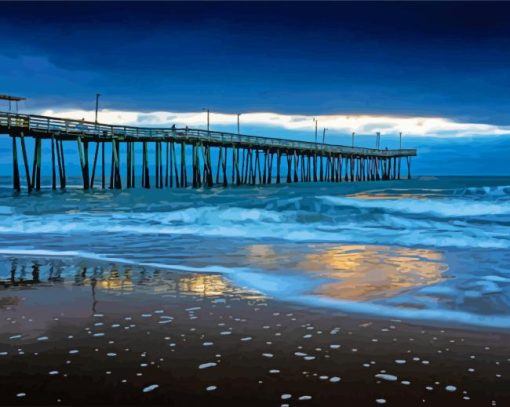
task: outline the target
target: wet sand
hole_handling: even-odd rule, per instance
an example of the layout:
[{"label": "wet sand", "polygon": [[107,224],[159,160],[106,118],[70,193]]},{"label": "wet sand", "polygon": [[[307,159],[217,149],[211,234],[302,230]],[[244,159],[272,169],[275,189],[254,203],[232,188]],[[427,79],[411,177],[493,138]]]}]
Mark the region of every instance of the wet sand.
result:
[{"label": "wet sand", "polygon": [[191,406],[218,405],[254,406],[269,405],[372,406],[377,405],[400,406],[429,405],[510,406],[510,336],[508,332],[456,327],[441,327],[343,314],[330,310],[289,304],[232,286],[220,275],[174,273],[112,265],[101,265],[80,261],[75,277],[43,279],[28,273],[23,283],[15,279],[0,290],[0,402],[4,405],[35,404],[87,405],[132,404]]}]

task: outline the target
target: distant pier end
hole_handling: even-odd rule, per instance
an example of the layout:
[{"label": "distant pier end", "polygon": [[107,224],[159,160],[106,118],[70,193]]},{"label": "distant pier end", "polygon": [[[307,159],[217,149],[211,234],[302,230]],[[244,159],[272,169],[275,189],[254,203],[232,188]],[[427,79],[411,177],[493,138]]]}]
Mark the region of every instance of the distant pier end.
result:
[{"label": "distant pier end", "polygon": [[[411,178],[411,157],[416,156],[416,149],[399,149],[395,150],[362,148],[238,134],[187,128],[147,128],[128,126],[108,125],[78,120],[0,112],[0,133],[12,137],[13,189],[20,192],[23,178],[29,192],[41,189],[42,140],[49,140],[51,144],[51,185],[53,189],[66,187],[66,158],[64,154],[64,142],[76,144],[84,190],[94,188],[96,184],[102,188],[116,189],[141,187],[146,188],[160,188],[211,187],[215,185],[260,185],[305,182],[344,182],[390,180],[401,179],[401,162],[403,157],[407,165],[406,178]],[[30,161],[25,138],[34,138],[34,150]],[[135,162],[135,151],[137,147],[142,154],[141,163]],[[149,158],[149,147],[152,143],[154,147]],[[121,151],[126,155],[123,161]],[[107,155],[111,159],[106,163]]]}]

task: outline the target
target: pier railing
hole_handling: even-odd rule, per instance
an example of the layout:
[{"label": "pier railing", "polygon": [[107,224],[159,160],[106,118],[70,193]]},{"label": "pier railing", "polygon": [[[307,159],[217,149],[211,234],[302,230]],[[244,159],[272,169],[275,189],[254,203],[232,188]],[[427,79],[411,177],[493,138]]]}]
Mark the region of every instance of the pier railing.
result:
[{"label": "pier railing", "polygon": [[5,112],[0,112],[0,133],[19,133],[34,134],[42,138],[48,138],[56,136],[66,139],[75,139],[79,137],[84,140],[105,141],[114,139],[118,141],[163,141],[186,142],[201,142],[217,146],[232,146],[271,149],[295,150],[320,153],[321,154],[337,154],[384,157],[407,157],[416,155],[416,149],[376,149],[360,147],[354,147],[277,138],[265,137],[199,129],[174,127],[170,128],[144,127],[113,125],[77,120],[37,115],[16,114]]}]

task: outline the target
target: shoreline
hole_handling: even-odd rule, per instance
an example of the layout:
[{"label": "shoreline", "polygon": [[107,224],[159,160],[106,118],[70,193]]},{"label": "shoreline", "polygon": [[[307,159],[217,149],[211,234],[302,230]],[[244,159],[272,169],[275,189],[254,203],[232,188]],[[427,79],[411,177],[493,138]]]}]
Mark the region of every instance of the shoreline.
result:
[{"label": "shoreline", "polygon": [[[377,400],[385,400],[387,405],[406,406],[425,403],[433,405],[492,405],[504,405],[510,401],[506,378],[509,373],[510,333],[425,326],[410,322],[350,315],[325,309],[313,309],[272,299],[226,284],[220,276],[166,273],[165,284],[147,274],[131,285],[122,287],[119,280],[97,280],[92,294],[90,280],[70,281],[49,285],[0,290],[0,300],[12,302],[2,305],[0,349],[3,368],[0,373],[1,404],[59,404],[246,405],[336,405],[340,402],[354,402],[359,405],[378,405]],[[146,393],[142,390],[155,385],[159,385]],[[454,392],[446,390],[447,386],[455,386]],[[8,339],[21,334],[21,338]]]},{"label": "shoreline", "polygon": [[[60,268],[77,267],[105,270],[115,268],[151,274],[161,276],[161,273],[168,273],[169,276],[190,275],[214,276],[219,279],[224,280],[230,285],[242,291],[256,293],[261,296],[279,301],[284,305],[292,306],[348,316],[357,319],[366,319],[386,321],[397,321],[408,324],[433,328],[453,328],[465,331],[476,331],[505,333],[510,332],[510,326],[482,323],[468,323],[463,320],[428,318],[421,318],[413,316],[405,317],[390,314],[398,309],[368,302],[345,301],[321,295],[313,290],[294,297],[290,294],[283,299],[270,293],[265,293],[254,287],[243,284],[243,281],[236,281],[236,270],[251,270],[243,266],[228,272],[217,271],[227,267],[221,266],[205,266],[198,263],[194,266],[189,265],[171,265],[143,262],[127,259],[97,255],[83,256],[84,252],[76,251],[18,250],[0,249],[0,262],[12,262],[16,263],[17,259],[27,263],[35,263],[47,266],[56,262],[61,262]],[[371,312],[371,308],[375,309],[381,307],[386,309],[387,314]],[[72,275],[67,275],[62,281],[77,277]],[[11,284],[4,282],[4,289],[9,288]],[[481,314],[472,318],[486,317]],[[362,308],[368,311],[358,311]],[[33,286],[38,287],[41,282]],[[55,282],[59,282],[59,277]]]}]

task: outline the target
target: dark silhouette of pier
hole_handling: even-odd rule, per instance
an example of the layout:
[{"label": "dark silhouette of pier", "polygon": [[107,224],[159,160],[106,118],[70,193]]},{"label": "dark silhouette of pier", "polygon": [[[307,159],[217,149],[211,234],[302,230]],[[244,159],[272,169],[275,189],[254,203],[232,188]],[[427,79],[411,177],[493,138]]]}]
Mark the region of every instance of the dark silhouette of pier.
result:
[{"label": "dark silhouette of pier", "polygon": [[[416,149],[374,149],[308,142],[188,128],[149,128],[100,124],[92,122],[34,115],[0,112],[0,134],[7,134],[12,138],[13,188],[17,191],[21,191],[21,179],[25,178],[28,191],[41,189],[42,140],[51,140],[51,168],[53,189],[66,187],[66,158],[64,154],[64,143],[75,143],[78,153],[84,189],[94,188],[96,179],[100,178],[100,188],[120,189],[124,186],[130,188],[140,185],[145,188],[160,188],[211,187],[215,185],[258,185],[305,182],[344,182],[390,180],[401,179],[401,162],[403,157],[407,164],[407,178],[411,178],[411,157],[416,156]],[[30,163],[25,138],[34,138],[34,151]],[[142,159],[137,172],[134,149],[141,147]],[[150,142],[155,146],[152,159],[148,157]],[[121,160],[121,144],[125,144],[125,161]],[[109,170],[106,164],[107,147],[111,156]],[[121,162],[125,169],[121,172]]]}]

